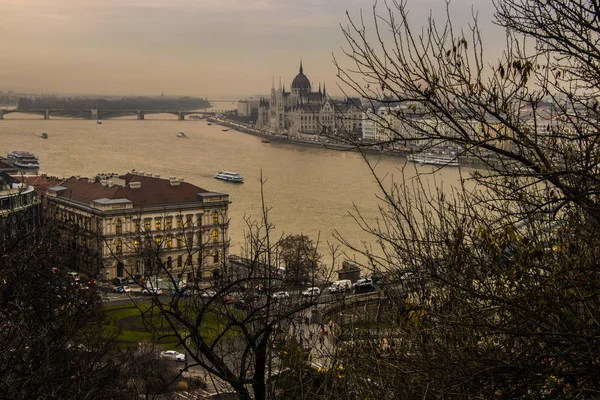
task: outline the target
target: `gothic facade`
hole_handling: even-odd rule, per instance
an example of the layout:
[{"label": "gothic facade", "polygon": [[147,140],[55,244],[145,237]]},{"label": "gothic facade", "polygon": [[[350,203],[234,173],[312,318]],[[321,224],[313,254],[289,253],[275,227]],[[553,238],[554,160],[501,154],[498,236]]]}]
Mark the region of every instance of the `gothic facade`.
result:
[{"label": "gothic facade", "polygon": [[277,90],[273,82],[269,99],[261,99],[259,106],[256,128],[276,134],[285,134],[296,137],[306,135],[334,134],[343,132],[360,133],[362,129],[361,124],[361,106],[359,100],[347,98],[343,101],[337,101],[327,96],[325,84],[319,86],[317,91],[313,91],[309,78],[304,74],[302,62],[300,62],[299,72],[292,82],[290,91],[286,91],[285,85],[281,86],[281,80]]}]

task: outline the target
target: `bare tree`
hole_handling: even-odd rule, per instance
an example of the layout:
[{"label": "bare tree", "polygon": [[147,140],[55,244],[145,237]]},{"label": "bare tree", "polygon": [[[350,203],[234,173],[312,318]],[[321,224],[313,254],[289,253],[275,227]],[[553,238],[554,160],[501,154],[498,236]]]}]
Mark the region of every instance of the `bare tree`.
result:
[{"label": "bare tree", "polygon": [[423,175],[388,186],[379,180],[384,206],[379,223],[373,227],[356,212],[357,222],[377,239],[378,251],[344,242],[369,260],[363,267],[386,274],[392,283],[386,288],[391,304],[377,331],[362,329],[363,341],[348,341],[344,361],[356,380],[365,383],[357,388],[358,397],[405,398],[564,398],[597,396],[600,386],[595,372],[598,322],[598,205],[598,123],[597,106],[599,5],[594,1],[497,0],[495,23],[507,30],[507,48],[491,64],[485,56],[476,13],[468,31],[455,28],[449,18],[440,24],[431,18],[423,30],[413,31],[406,1],[375,3],[370,29],[361,18],[342,28],[349,44],[345,52],[354,67],[337,64],[341,81],[373,107],[384,106],[392,118],[373,112],[364,116],[385,131],[387,136],[376,144],[415,153],[452,146],[463,163],[477,161],[481,168],[471,171],[450,194]]}]

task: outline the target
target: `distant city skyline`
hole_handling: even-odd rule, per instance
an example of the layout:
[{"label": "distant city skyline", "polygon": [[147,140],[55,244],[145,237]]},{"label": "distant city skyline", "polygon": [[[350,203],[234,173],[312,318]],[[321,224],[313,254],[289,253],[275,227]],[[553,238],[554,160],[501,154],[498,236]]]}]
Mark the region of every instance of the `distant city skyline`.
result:
[{"label": "distant city skyline", "polygon": [[[374,1],[369,0],[290,1],[286,0],[107,0],[100,2],[85,0],[0,0],[0,34],[5,40],[0,56],[0,82],[4,90],[36,93],[152,96],[161,94],[221,98],[237,98],[268,94],[273,78],[288,86],[296,74],[300,58],[313,84],[326,83],[330,95],[341,95],[332,58],[347,63],[340,49],[346,45],[339,24],[347,25],[346,10],[356,20],[362,8],[368,24]],[[466,28],[473,8],[478,10],[482,28],[489,30],[492,25],[492,1],[472,0],[454,0],[451,5],[452,16],[458,26]],[[431,8],[435,17],[444,16],[445,0],[408,0],[415,26],[425,25]],[[502,44],[502,35],[487,35],[493,42],[491,48]]]}]

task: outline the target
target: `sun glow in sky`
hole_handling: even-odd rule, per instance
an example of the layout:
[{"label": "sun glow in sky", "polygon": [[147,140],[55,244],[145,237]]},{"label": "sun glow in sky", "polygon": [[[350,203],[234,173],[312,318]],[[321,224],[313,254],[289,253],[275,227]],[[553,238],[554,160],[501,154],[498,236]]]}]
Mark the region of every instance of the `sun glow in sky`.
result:
[{"label": "sun glow in sky", "polygon": [[[339,59],[343,59],[341,48],[346,45],[339,24],[347,25],[346,11],[357,18],[361,10],[368,15],[371,11],[374,0],[71,0],[0,0],[0,90],[63,93],[159,95],[188,95],[206,97],[240,97],[268,93],[273,79],[280,79],[288,87],[297,72],[299,61],[303,60],[305,73],[315,85],[326,82],[329,94],[341,94],[336,88],[336,70],[332,62],[333,54]],[[459,24],[467,25],[473,6],[487,27],[492,22],[491,0],[454,0],[451,6]],[[430,10],[444,14],[445,0],[408,0],[416,24],[425,25]]]}]

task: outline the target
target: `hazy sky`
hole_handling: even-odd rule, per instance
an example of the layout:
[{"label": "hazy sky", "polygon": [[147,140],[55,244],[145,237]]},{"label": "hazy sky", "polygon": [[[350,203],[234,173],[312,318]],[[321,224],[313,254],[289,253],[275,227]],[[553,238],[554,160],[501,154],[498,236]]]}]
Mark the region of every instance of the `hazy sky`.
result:
[{"label": "hazy sky", "polygon": [[[215,98],[269,93],[273,76],[277,82],[280,76],[287,89],[296,74],[301,57],[304,65],[304,72],[315,85],[325,81],[330,94],[338,93],[331,53],[342,58],[340,49],[345,42],[338,24],[346,22],[346,10],[356,17],[361,9],[369,13],[374,0],[0,0],[0,90],[71,93],[158,95],[188,95]],[[452,11],[463,24],[471,14],[472,4],[478,10],[485,29],[491,25],[491,0],[453,0]],[[445,0],[408,0],[415,23],[424,24],[430,9],[444,11]]]}]

